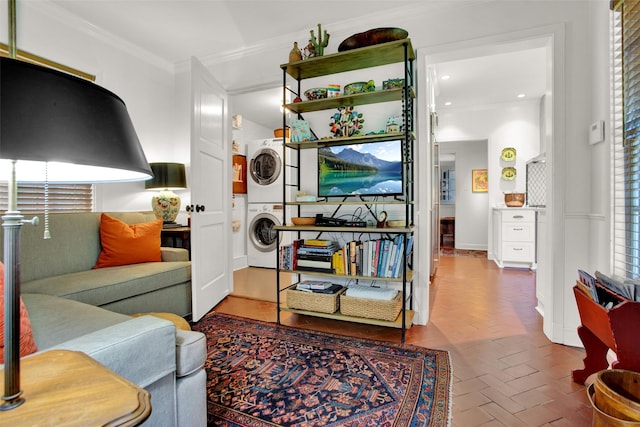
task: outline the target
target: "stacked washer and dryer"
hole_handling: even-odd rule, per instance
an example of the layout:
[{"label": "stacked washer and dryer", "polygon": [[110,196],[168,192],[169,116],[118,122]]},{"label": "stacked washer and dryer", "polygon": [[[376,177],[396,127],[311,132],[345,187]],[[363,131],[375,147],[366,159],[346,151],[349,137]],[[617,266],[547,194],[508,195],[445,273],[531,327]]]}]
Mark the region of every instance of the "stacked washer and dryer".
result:
[{"label": "stacked washer and dryer", "polygon": [[[276,268],[277,256],[277,234],[273,227],[284,224],[283,195],[283,175],[287,173],[287,184],[292,184],[297,175],[295,168],[284,164],[282,139],[266,139],[247,142],[248,174],[247,198],[248,204],[247,212],[248,234],[247,253],[249,267]],[[290,243],[289,233],[280,233],[280,245]],[[287,163],[295,159],[287,153]]]}]

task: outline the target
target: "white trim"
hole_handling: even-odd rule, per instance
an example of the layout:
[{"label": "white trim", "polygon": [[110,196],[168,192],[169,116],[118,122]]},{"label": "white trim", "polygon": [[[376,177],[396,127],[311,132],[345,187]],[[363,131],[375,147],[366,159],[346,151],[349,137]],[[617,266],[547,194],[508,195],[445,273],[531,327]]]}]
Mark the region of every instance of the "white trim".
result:
[{"label": "white trim", "polygon": [[113,47],[119,51],[125,52],[165,71],[173,74],[175,69],[173,64],[161,57],[130,42],[130,41],[96,26],[74,14],[70,13],[60,6],[50,1],[38,1],[36,2],[24,1],[19,5],[22,7],[37,9],[38,13],[46,15],[59,21],[81,34],[83,34],[101,41]]}]

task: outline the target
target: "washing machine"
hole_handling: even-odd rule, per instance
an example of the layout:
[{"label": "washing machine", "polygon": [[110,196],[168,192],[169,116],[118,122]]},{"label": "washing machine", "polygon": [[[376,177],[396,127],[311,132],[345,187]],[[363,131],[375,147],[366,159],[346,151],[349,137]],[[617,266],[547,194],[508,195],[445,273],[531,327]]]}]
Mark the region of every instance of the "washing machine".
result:
[{"label": "washing machine", "polygon": [[297,177],[296,168],[297,157],[292,155],[290,149],[287,147],[287,165],[284,164],[283,151],[283,141],[280,137],[279,139],[267,139],[251,141],[247,143],[248,172],[247,197],[248,203],[282,203],[283,193],[283,174],[287,173],[287,186],[296,185],[294,181]]},{"label": "washing machine", "polygon": [[[276,268],[277,252],[277,232],[272,228],[283,224],[283,205],[278,203],[249,203],[247,211],[248,235],[247,251],[248,263],[250,267]],[[286,237],[292,233],[284,233],[280,232],[280,245],[291,244],[291,237]]]}]

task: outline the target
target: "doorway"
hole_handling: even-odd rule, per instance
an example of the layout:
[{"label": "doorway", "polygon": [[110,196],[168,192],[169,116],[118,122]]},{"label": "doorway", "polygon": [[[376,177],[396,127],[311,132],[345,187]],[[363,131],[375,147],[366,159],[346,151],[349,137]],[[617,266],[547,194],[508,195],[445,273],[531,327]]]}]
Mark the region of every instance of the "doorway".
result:
[{"label": "doorway", "polygon": [[[440,151],[443,140],[486,139],[489,143],[487,154],[487,165],[489,181],[489,196],[487,208],[487,246],[492,246],[492,232],[490,212],[493,206],[504,202],[503,189],[500,185],[501,171],[499,144],[495,144],[497,138],[505,138],[499,143],[506,146],[517,139],[502,132],[510,126],[491,127],[489,121],[498,114],[487,112],[482,115],[468,106],[466,115],[477,125],[475,131],[463,122],[455,121],[448,127],[446,117],[445,100],[441,98],[442,105],[438,104],[438,98],[443,96],[444,92],[435,78],[438,73],[433,70],[438,65],[465,60],[484,60],[493,55],[514,54],[529,50],[536,50],[544,56],[542,60],[544,85],[543,102],[539,93],[536,103],[537,126],[544,126],[543,130],[538,129],[536,144],[528,144],[530,151],[521,151],[523,163],[521,170],[524,183],[526,176],[526,160],[542,152],[546,153],[548,162],[552,164],[554,155],[553,136],[563,134],[564,124],[560,118],[563,104],[564,73],[561,67],[554,67],[554,63],[562,63],[564,29],[559,26],[551,26],[506,34],[418,50],[418,71],[423,83],[418,96],[418,125],[420,139],[429,139],[419,145],[426,148],[418,153],[418,163],[440,165],[437,160],[430,157],[434,143]],[[556,343],[554,328],[561,329],[560,323],[554,323],[554,318],[561,320],[564,299],[560,290],[554,291],[553,272],[561,260],[547,259],[539,261],[546,263],[545,276],[538,278],[537,286],[545,286],[547,299],[544,317],[544,333]],[[431,171],[427,171],[420,177],[419,210],[421,215],[419,244],[423,251],[419,256],[426,261],[431,255],[429,242],[434,232],[429,223],[434,214],[431,208],[433,197],[439,194],[439,183],[431,179]],[[547,169],[547,218],[553,217],[554,203],[553,197],[552,168]],[[551,253],[555,239],[553,230],[557,225],[551,221],[553,226],[546,229],[545,247],[538,250]],[[429,275],[422,273],[418,296],[429,300],[429,283],[421,282]],[[479,68],[467,64],[468,78],[472,80],[479,73]],[[437,113],[437,140],[432,133],[432,116]],[[487,110],[498,103],[491,98],[482,105]],[[420,305],[420,316],[427,316],[428,322],[429,308]],[[460,172],[456,170],[456,183],[463,181]],[[459,238],[459,224],[456,220],[456,245]],[[456,194],[457,199],[460,191],[459,185]],[[466,98],[473,98],[470,92]]]}]

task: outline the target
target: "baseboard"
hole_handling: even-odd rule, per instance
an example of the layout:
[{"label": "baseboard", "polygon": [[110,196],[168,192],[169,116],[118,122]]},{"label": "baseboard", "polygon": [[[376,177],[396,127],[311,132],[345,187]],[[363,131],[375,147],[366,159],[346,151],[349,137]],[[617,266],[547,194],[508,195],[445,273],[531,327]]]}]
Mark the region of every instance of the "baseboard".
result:
[{"label": "baseboard", "polygon": [[233,271],[239,270],[248,267],[248,257],[245,255],[241,255],[243,256],[235,257],[233,260]]}]

